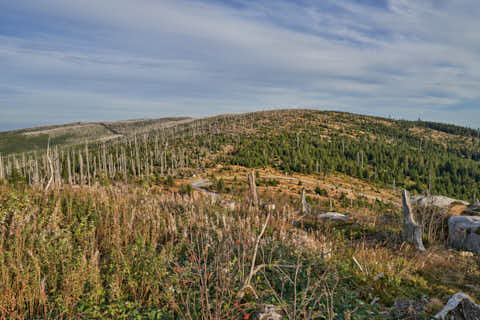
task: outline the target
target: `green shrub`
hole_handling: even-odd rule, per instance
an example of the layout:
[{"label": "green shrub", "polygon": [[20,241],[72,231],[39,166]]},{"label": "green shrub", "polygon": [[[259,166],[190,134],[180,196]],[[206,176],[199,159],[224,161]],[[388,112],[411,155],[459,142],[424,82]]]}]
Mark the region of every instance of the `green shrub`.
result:
[{"label": "green shrub", "polygon": [[168,176],[165,183],[168,187],[173,187],[175,184],[173,176],[169,175]]}]

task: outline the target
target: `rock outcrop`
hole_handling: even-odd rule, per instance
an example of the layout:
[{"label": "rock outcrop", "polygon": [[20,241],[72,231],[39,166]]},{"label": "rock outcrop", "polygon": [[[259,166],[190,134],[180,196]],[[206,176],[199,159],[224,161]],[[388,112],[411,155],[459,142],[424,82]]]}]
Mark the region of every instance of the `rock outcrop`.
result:
[{"label": "rock outcrop", "polygon": [[472,216],[451,216],[448,221],[449,236],[448,240],[449,246],[450,246],[456,249],[470,251],[477,253],[480,253],[480,217]]}]

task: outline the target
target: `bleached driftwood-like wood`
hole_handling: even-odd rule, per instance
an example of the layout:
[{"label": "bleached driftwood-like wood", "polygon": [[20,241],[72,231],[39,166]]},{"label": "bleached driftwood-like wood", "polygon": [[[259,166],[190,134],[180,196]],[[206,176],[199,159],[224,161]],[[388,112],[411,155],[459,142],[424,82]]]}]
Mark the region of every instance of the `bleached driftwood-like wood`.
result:
[{"label": "bleached driftwood-like wood", "polygon": [[480,315],[480,305],[475,304],[470,297],[463,293],[459,292],[452,296],[442,310],[434,316],[434,319],[443,319],[441,320],[450,319],[464,319],[468,320],[479,319]]},{"label": "bleached driftwood-like wood", "polygon": [[36,158],[34,161],[34,166],[33,181],[33,185],[37,186],[40,182],[40,177],[38,161]]},{"label": "bleached driftwood-like wood", "polygon": [[74,151],[72,149],[71,153],[72,159],[72,184],[75,184],[77,182],[75,170],[76,166],[76,160]]},{"label": "bleached driftwood-like wood", "polygon": [[344,214],[339,213],[335,212],[328,212],[326,213],[320,214],[316,216],[316,219],[321,220],[342,221],[350,221],[351,219],[350,217]]},{"label": "bleached driftwood-like wood", "polygon": [[56,145],[54,155],[55,156],[54,160],[55,168],[55,184],[56,188],[60,188],[61,184],[62,184],[61,173],[60,173],[62,169],[61,168],[60,158],[58,150],[58,148]]},{"label": "bleached driftwood-like wood", "polygon": [[72,177],[72,169],[70,157],[70,153],[68,151],[67,154],[67,165],[68,181],[71,186],[73,184]]},{"label": "bleached driftwood-like wood", "polygon": [[250,203],[256,208],[260,207],[259,206],[258,193],[257,195],[256,183],[255,172],[253,171],[251,171],[248,176],[248,179],[250,191]]},{"label": "bleached driftwood-like wood", "polygon": [[47,147],[47,151],[46,155],[48,162],[50,170],[50,178],[48,183],[45,189],[45,191],[47,191],[52,183],[54,179],[54,170],[52,160],[50,154],[50,139],[49,139]]},{"label": "bleached driftwood-like wood", "polygon": [[302,190],[302,198],[301,203],[302,201],[302,207],[301,214],[304,215],[310,215],[311,213],[311,207],[309,203],[307,202],[306,197],[306,192],[304,187]]},{"label": "bleached driftwood-like wood", "polygon": [[425,251],[425,248],[423,244],[422,237],[422,229],[416,222],[413,215],[413,211],[411,205],[409,192],[403,189],[402,194],[402,201],[404,217],[402,237],[404,241],[406,241],[415,245],[417,249],[421,251]]},{"label": "bleached driftwood-like wood", "polygon": [[89,185],[91,184],[90,167],[89,154],[88,143],[85,143],[85,156],[86,162],[87,180],[87,184]]},{"label": "bleached driftwood-like wood", "polygon": [[81,153],[79,149],[78,154],[78,158],[80,170],[80,184],[83,185],[85,181],[84,178],[83,162],[83,158]]},{"label": "bleached driftwood-like wood", "polygon": [[[269,213],[264,224],[262,229],[257,239],[252,259],[252,262],[249,274],[246,279],[244,284],[242,288],[239,292],[238,294],[239,298],[243,298],[245,294],[246,290],[252,291],[256,298],[257,297],[258,297],[254,289],[251,285],[251,280],[255,274],[259,269],[256,272],[255,269],[256,258],[260,241],[265,231],[269,221],[271,214],[272,213]],[[253,170],[249,175],[249,179],[251,174],[253,174],[253,179],[255,176]]]},{"label": "bleached driftwood-like wood", "polygon": [[6,179],[5,178],[4,167],[3,162],[3,158],[4,157],[0,156],[0,180]]}]

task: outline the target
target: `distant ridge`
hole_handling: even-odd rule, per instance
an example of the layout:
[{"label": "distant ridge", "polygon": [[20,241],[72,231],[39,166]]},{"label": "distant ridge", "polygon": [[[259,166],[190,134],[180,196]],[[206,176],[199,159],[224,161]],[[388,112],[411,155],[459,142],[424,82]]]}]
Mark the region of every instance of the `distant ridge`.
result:
[{"label": "distant ridge", "polygon": [[43,126],[0,132],[0,153],[4,154],[26,152],[46,149],[49,138],[52,145],[73,145],[88,142],[94,142],[111,140],[123,136],[138,133],[142,133],[159,128],[171,126],[175,124],[188,122],[193,120],[193,118],[185,117],[165,117],[167,118],[125,120],[113,122],[76,122],[65,124]]},{"label": "distant ridge", "polygon": [[[63,146],[106,141],[135,134],[142,134],[157,129],[166,128],[180,124],[194,121],[198,118],[186,117],[164,117],[166,118],[149,119],[145,118],[110,122],[75,122],[66,124],[50,125],[0,132],[0,154],[18,153],[42,150],[46,149],[49,138],[52,145]],[[402,120],[336,111],[326,111],[303,109],[279,109],[237,114],[225,114],[206,117],[201,119],[215,119],[225,117],[240,118],[247,114],[270,114],[274,119],[296,113],[311,112],[322,114],[331,118],[331,121],[338,122],[337,127],[349,122],[355,123],[359,121],[364,125],[378,123],[400,126],[406,128],[419,137],[436,139],[443,138],[467,138],[476,139],[480,138],[480,130],[450,124],[418,120],[414,121]]]}]

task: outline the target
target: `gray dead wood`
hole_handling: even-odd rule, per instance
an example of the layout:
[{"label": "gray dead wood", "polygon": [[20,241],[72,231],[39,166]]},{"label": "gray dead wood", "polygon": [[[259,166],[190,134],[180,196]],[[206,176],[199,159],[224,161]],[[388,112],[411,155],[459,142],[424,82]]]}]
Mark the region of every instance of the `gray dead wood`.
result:
[{"label": "gray dead wood", "polygon": [[444,320],[446,319],[450,319],[457,320],[455,319],[470,320],[476,320],[480,319],[480,305],[474,303],[470,297],[463,293],[459,292],[452,296],[442,310],[433,317],[436,319],[440,319]]},{"label": "gray dead wood", "polygon": [[402,190],[402,201],[404,217],[403,229],[402,236],[403,240],[415,245],[417,249],[421,251],[426,251],[422,241],[422,229],[416,222],[413,215],[413,211],[410,202],[410,196],[407,190]]},{"label": "gray dead wood", "polygon": [[302,207],[301,214],[304,215],[310,215],[311,213],[311,207],[309,203],[307,202],[306,197],[306,192],[304,188],[302,190]]},{"label": "gray dead wood", "polygon": [[251,171],[248,176],[248,180],[250,191],[250,203],[256,208],[260,207],[259,206],[259,203],[257,191],[256,187],[255,172],[253,171]]}]

